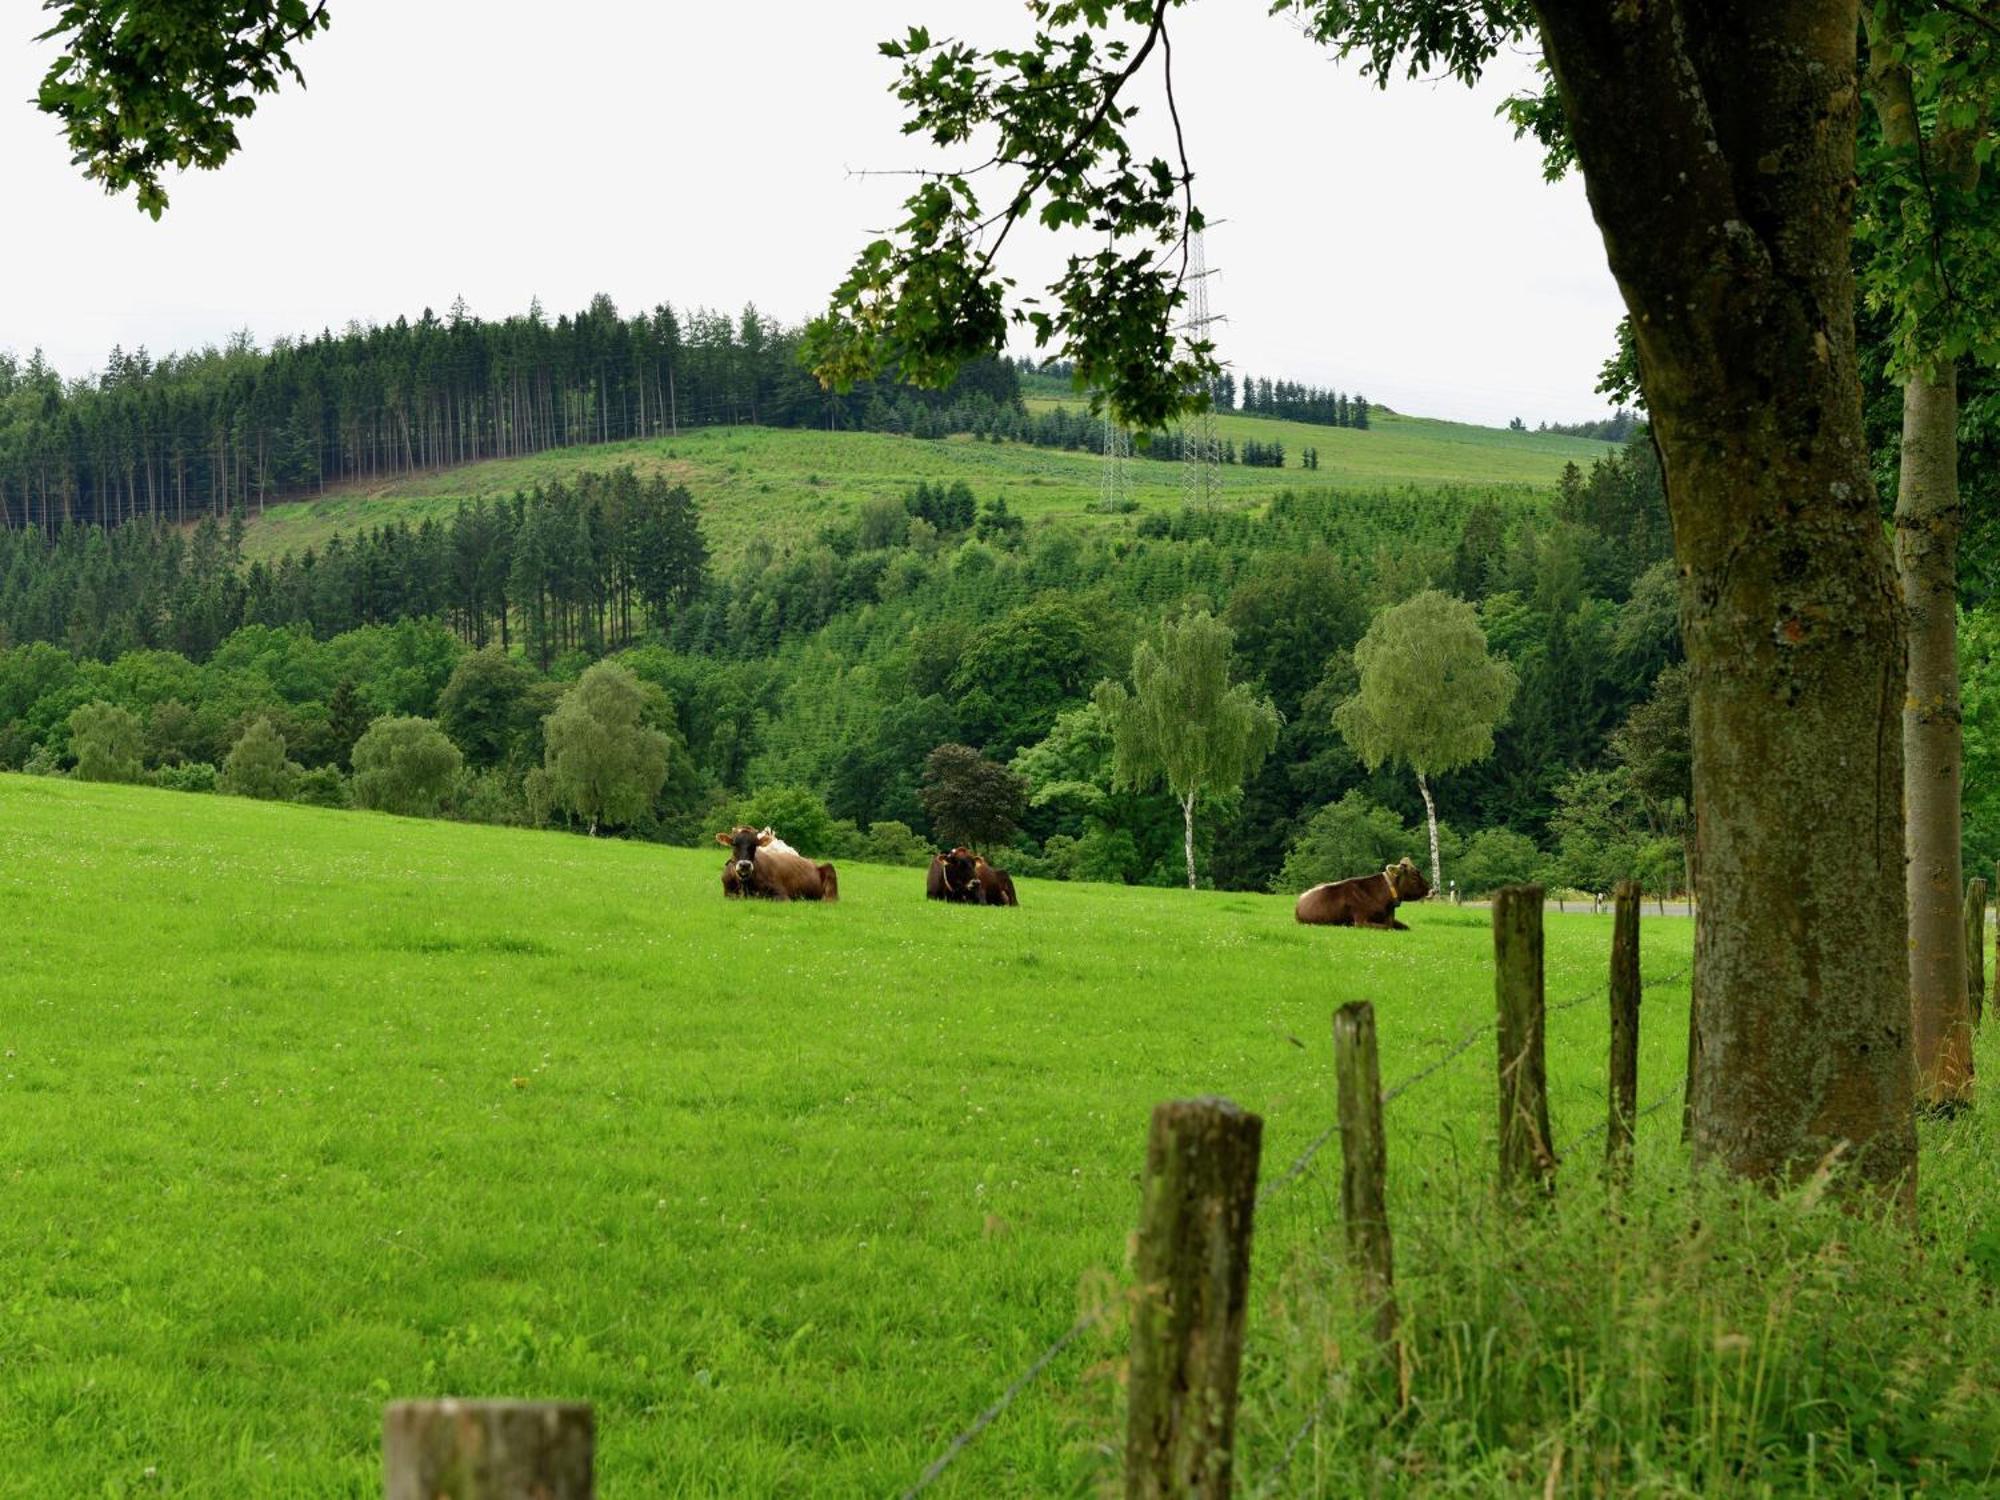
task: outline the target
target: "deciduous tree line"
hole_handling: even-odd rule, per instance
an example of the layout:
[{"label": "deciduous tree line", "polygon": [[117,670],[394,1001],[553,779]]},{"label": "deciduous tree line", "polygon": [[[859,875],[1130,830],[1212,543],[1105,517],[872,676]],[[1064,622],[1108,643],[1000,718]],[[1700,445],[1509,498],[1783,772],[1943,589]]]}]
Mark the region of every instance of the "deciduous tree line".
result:
[{"label": "deciduous tree line", "polygon": [[[1433,588],[1474,603],[1482,633],[1520,682],[1489,759],[1430,777],[1447,880],[1483,830],[1507,831],[1535,852],[1527,868],[1590,887],[1637,871],[1657,889],[1682,884],[1685,811],[1671,744],[1639,765],[1615,750],[1642,711],[1661,720],[1648,744],[1684,736],[1685,712],[1657,704],[1678,649],[1658,466],[1645,442],[1566,480],[1550,500],[1437,491],[1283,493],[1255,514],[1221,507],[1147,513],[1088,532],[1029,525],[960,484],[870,502],[788,547],[757,539],[726,565],[697,573],[699,530],[686,531],[685,572],[655,584],[644,539],[655,518],[691,520],[687,499],[657,480],[598,474],[417,526],[382,527],[289,561],[241,564],[230,525],[211,519],[184,536],[143,526],[0,535],[0,626],[17,648],[0,656],[0,765],[68,765],[67,715],[100,698],[128,709],[162,748],[144,767],[173,776],[173,755],[219,768],[252,722],[267,716],[304,773],[338,765],[374,716],[429,717],[447,725],[472,777],[445,805],[462,816],[530,817],[526,775],[542,754],[532,731],[467,731],[438,701],[461,656],[499,656],[524,693],[554,692],[606,652],[665,692],[698,802],[788,787],[853,826],[933,827],[922,798],[925,761],[939,745],[958,744],[1026,778],[1017,870],[1135,881],[1184,881],[1188,820],[1171,796],[1119,781],[1109,722],[1091,696],[1098,682],[1125,679],[1152,621],[1206,609],[1233,633],[1232,673],[1280,713],[1274,745],[1238,792],[1201,800],[1194,849],[1203,877],[1235,887],[1267,887],[1323,809],[1359,795],[1373,823],[1404,830],[1398,855],[1425,851],[1421,788],[1397,763],[1370,772],[1334,725],[1334,709],[1357,689],[1356,649],[1376,611]],[[1327,864],[1363,846],[1320,842],[1314,878],[1353,873]],[[171,688],[140,687],[161,662],[175,663]],[[530,516],[539,534],[573,549],[520,546]],[[676,826],[660,802],[635,827]],[[1489,838],[1474,869],[1498,868]]]}]

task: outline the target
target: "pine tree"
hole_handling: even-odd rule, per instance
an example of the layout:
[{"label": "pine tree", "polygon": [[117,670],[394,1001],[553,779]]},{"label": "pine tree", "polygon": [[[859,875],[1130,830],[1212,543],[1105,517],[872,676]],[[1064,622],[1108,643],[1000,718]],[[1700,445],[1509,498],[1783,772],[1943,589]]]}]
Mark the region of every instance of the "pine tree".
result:
[{"label": "pine tree", "polygon": [[512,552],[508,587],[519,614],[521,632],[527,651],[545,672],[553,655],[546,581],[548,558],[542,530],[542,505],[538,500],[527,502]]}]

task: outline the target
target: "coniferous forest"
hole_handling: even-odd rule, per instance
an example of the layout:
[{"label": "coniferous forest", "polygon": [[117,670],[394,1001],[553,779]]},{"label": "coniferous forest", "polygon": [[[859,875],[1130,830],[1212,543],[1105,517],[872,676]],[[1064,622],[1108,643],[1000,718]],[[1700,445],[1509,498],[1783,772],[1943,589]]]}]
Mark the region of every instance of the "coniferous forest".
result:
[{"label": "coniferous forest", "polygon": [[748,307],[736,318],[700,309],[683,316],[667,304],[628,318],[601,295],[586,310],[549,321],[539,310],[486,322],[456,303],[449,314],[276,342],[261,352],[245,333],[222,347],[154,359],[144,350],[114,349],[95,378],[66,382],[39,358],[0,353],[0,524],[51,529],[73,522],[186,521],[357,480],[374,480],[483,459],[731,423],[852,429],[871,417],[879,428],[907,430],[923,415],[952,411],[956,432],[990,409],[1018,406],[1016,373],[1004,360],[978,362],[946,392],[921,392],[894,382],[865,384],[844,396],[822,392],[797,359],[798,335]]},{"label": "coniferous forest", "polygon": [[[975,361],[942,393],[890,380],[863,383],[845,394],[823,391],[799,363],[800,334],[747,307],[735,319],[700,308],[683,315],[667,304],[628,318],[602,295],[583,311],[549,321],[537,306],[522,315],[485,322],[457,303],[447,315],[276,341],[263,351],[244,333],[221,347],[154,359],[147,351],[115,349],[92,378],[66,381],[35,353],[24,360],[0,350],[0,527],[118,524],[138,518],[184,525],[201,516],[322,492],[328,485],[388,479],[475,461],[730,424],[879,431],[931,438],[963,433],[1072,451],[1103,451],[1104,423],[1063,407],[1031,413],[1022,405],[1019,368],[1006,358]],[[1241,411],[1323,425],[1368,428],[1369,401],[1288,382],[1244,380]],[[1179,459],[1182,437],[1169,431],[1138,451],[1157,460]],[[1282,467],[1282,444],[1252,444],[1242,463]],[[1211,393],[1218,409],[1236,409],[1237,380],[1225,374]],[[1231,441],[1216,456],[1226,464],[1240,461]]]}]

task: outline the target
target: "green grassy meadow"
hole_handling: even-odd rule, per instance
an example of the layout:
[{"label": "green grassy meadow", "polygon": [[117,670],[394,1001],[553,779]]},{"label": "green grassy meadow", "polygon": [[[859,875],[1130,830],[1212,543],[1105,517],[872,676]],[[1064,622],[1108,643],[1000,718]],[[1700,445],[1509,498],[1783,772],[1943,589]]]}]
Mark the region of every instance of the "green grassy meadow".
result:
[{"label": "green grassy meadow", "polygon": [[[836,907],[724,903],[720,853],[0,775],[0,1495],[365,1496],[379,1493],[379,1408],[392,1397],[444,1394],[574,1397],[597,1404],[601,1495],[893,1495],[1085,1306],[1104,1304],[1107,1326],[1062,1356],[930,1493],[957,1496],[1090,1494],[1114,1470],[1118,1307],[1149,1109],[1161,1098],[1220,1092],[1265,1115],[1264,1177],[1274,1181],[1333,1118],[1328,1015],[1357,996],[1377,1002],[1385,1081],[1406,1079],[1491,1018],[1490,945],[1483,911],[1422,908],[1407,935],[1297,928],[1285,898],[1023,882],[1018,912],[926,904],[920,870],[844,866]],[[1542,1493],[1552,1454],[1609,1444],[1601,1413],[1644,1413],[1647,1387],[1589,1396],[1606,1358],[1671,1363],[1623,1344],[1642,1326],[1693,1331],[1688,1358],[1716,1365],[1716,1421],[1748,1411],[1743,1463],[1734,1426],[1703,1437],[1706,1470],[1635,1424],[1625,1473],[1656,1467],[1659,1482],[1608,1493],[1786,1493],[1701,1478],[1758,1473],[1765,1440],[1720,1319],[1789,1296],[1797,1307],[1873,1265],[1871,1231],[1815,1228],[1794,1254],[1763,1225],[1770,1274],[1733,1293],[1725,1223],[1689,1250],[1686,1203],[1671,1185],[1629,1216],[1604,1214],[1588,1128],[1601,1119],[1606,1016],[1590,1002],[1550,1015],[1551,1102],[1572,1212],[1517,1234],[1481,1194],[1494,1129],[1491,1040],[1466,1049],[1389,1109],[1390,1174],[1421,1398],[1392,1421],[1369,1416],[1366,1366],[1338,1291],[1338,1167],[1331,1149],[1259,1212],[1239,1474],[1275,1476],[1269,1494]],[[1911,1307],[1848,1328],[1908,1393],[1931,1389],[1900,1361],[1997,1331],[1963,1258],[1995,1203],[1991,1112],[1961,1126],[1925,1196],[1930,1258],[1901,1288]],[[1647,921],[1641,1101],[1669,1098],[1682,1066],[1690,924]],[[1604,980],[1609,917],[1549,915],[1549,1000],[1595,994]],[[1679,1185],[1677,1095],[1639,1124],[1641,1177]],[[1291,1438],[1326,1390],[1349,1392],[1276,1475]],[[1751,1327],[1763,1393],[1796,1359]],[[1559,1457],[1546,1493],[1607,1493]],[[1666,1373],[1651,1398],[1664,1425],[1682,1408]],[[1680,1301],[1670,1283],[1695,1263],[1714,1271]],[[1982,1422],[1992,1388],[1957,1398]]]},{"label": "green grassy meadow", "polygon": [[[630,465],[643,474],[661,473],[688,485],[699,503],[710,545],[720,559],[733,562],[752,541],[798,542],[872,498],[904,496],[920,482],[967,481],[981,501],[998,496],[1021,515],[1086,524],[1130,524],[1128,520],[1089,514],[1100,497],[1101,461],[1093,455],[968,439],[920,440],[888,434],[743,427],[697,429],[675,439],[646,439],[549,452],[336,489],[324,497],[273,505],[249,521],[245,555],[269,559],[392,520],[450,515],[461,502],[497,498],[586,469]],[[1282,471],[1226,466],[1220,470],[1226,500],[1258,504],[1283,488],[1374,489],[1405,485],[1545,492],[1569,461],[1584,467],[1613,448],[1595,440],[1512,432],[1385,413],[1371,430],[1357,432],[1237,415],[1217,419],[1222,436],[1285,443],[1288,467]],[[1138,457],[1130,466],[1132,496],[1143,509],[1176,509],[1182,502],[1181,466]],[[1318,446],[1321,468],[1299,470],[1299,449]]]}]

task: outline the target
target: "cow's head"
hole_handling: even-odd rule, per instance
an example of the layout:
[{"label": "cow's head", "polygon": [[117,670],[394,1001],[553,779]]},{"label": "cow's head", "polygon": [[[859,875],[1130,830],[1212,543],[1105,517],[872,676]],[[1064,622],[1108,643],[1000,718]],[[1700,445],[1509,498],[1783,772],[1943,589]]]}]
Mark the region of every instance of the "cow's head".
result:
[{"label": "cow's head", "polygon": [[968,849],[961,846],[940,853],[938,857],[942,864],[942,875],[947,890],[955,895],[965,895],[977,890],[977,856]]},{"label": "cow's head", "polygon": [[1428,896],[1430,888],[1427,881],[1414,863],[1406,856],[1398,864],[1388,867],[1384,872],[1398,901],[1402,902],[1422,900]]},{"label": "cow's head", "polygon": [[731,849],[731,865],[740,881],[747,886],[754,874],[756,850],[770,842],[773,836],[769,830],[760,830],[740,826],[730,831],[720,832],[715,836],[717,842]]}]

